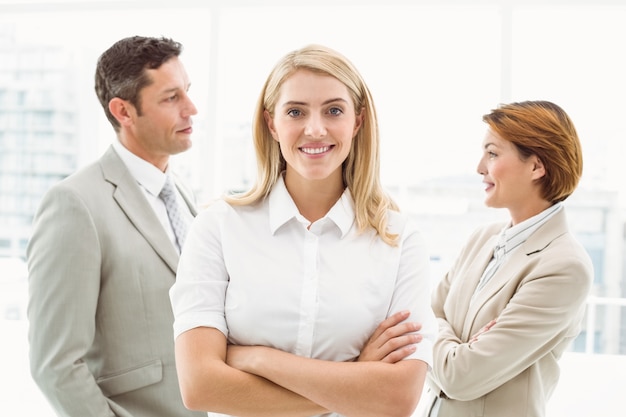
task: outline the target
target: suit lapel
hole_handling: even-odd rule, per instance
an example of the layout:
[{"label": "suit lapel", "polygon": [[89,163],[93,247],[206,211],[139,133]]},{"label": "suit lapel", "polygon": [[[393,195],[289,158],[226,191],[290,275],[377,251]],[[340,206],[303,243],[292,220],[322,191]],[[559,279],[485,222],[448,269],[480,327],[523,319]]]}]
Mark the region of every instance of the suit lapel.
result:
[{"label": "suit lapel", "polygon": [[526,262],[527,254],[525,251],[517,250],[512,253],[508,259],[504,262],[476,296],[471,305],[468,312],[468,320],[464,328],[464,332],[467,332],[469,338],[469,333],[473,331],[473,324],[478,312],[486,302],[499,292],[506,283],[519,274],[521,265]]},{"label": "suit lapel", "polygon": [[115,151],[111,146],[100,160],[105,179],[113,184],[116,188],[113,196],[123,212],[127,215],[130,221],[163,260],[167,263],[171,270],[175,273],[177,268],[179,255],[167,236],[162,226],[139,186]]},{"label": "suit lapel", "polygon": [[528,239],[523,245],[523,249],[526,254],[530,255],[534,253],[540,252],[546,248],[551,242],[560,236],[568,232],[567,218],[564,209],[562,209],[558,212],[533,234]]},{"label": "suit lapel", "polygon": [[466,278],[462,280],[459,290],[459,296],[454,301],[460,303],[456,311],[461,315],[455,319],[455,323],[464,323],[462,337],[468,337],[465,333],[470,330],[474,317],[469,310],[474,308],[470,304],[472,296],[487,265],[493,256],[493,250],[498,240],[497,234],[490,237],[477,253],[472,263],[465,273]]},{"label": "suit lapel", "polygon": [[[510,280],[516,277],[523,279],[520,275],[520,268],[527,263],[528,257],[540,252],[543,250],[555,239],[568,231],[566,218],[564,210],[561,210],[550,219],[530,236],[521,246],[518,250],[514,251],[510,256],[500,267],[491,279],[479,293],[469,308],[467,316],[467,320],[464,327],[464,332],[469,333],[472,329],[473,321],[481,307],[492,297],[498,293]],[[491,245],[491,254],[496,241],[489,241],[486,246]]]},{"label": "suit lapel", "polygon": [[197,214],[196,203],[193,192],[189,189],[185,187],[183,183],[175,173],[173,173],[174,181],[177,189],[181,195],[192,215],[194,218]]}]

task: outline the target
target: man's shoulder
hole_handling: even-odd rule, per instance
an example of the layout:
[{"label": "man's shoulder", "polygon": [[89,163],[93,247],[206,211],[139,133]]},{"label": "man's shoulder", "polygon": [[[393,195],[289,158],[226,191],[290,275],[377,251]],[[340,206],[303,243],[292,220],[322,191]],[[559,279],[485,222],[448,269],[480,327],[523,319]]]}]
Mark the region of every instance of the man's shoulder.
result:
[{"label": "man's shoulder", "polygon": [[77,191],[88,190],[98,185],[96,184],[102,181],[104,177],[103,178],[102,170],[98,162],[94,161],[85,166],[80,168],[54,185],[51,189],[65,189],[69,188]]},{"label": "man's shoulder", "polygon": [[101,157],[83,166],[59,182],[57,185],[62,186],[67,186],[76,188],[91,187],[95,186],[100,182],[105,182],[110,173],[119,175],[119,171],[125,169],[124,164],[111,147]]},{"label": "man's shoulder", "polygon": [[112,166],[106,169],[105,155],[85,165],[66,177],[55,183],[46,191],[45,196],[56,200],[61,196],[66,196],[73,195],[82,200],[100,200],[102,196],[111,194],[104,192],[112,186],[107,178],[106,170],[119,170],[119,168]]}]

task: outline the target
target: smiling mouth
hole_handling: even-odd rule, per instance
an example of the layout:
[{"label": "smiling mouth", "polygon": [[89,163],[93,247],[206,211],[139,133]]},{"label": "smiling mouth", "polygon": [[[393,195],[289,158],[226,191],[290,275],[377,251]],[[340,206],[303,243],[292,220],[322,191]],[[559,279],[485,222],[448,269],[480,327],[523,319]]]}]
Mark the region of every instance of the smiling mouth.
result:
[{"label": "smiling mouth", "polygon": [[314,155],[324,153],[328,151],[333,147],[331,146],[326,146],[322,147],[314,148],[308,147],[304,147],[300,148],[301,151],[307,154]]}]

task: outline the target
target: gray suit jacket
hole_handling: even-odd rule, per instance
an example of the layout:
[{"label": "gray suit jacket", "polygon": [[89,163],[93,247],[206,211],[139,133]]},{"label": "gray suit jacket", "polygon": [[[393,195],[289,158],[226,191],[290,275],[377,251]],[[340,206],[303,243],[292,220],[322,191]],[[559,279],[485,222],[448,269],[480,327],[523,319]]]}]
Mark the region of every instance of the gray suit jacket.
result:
[{"label": "gray suit jacket", "polygon": [[[178,252],[167,236],[139,186],[111,146],[100,160],[72,175],[50,189],[44,197],[35,216],[33,233],[27,249],[29,272],[29,303],[28,307],[30,355],[30,363],[32,376],[59,416],[182,417],[207,415],[186,410],[182,404],[174,362],[173,315],[167,292],[174,282],[178,259]],[[181,190],[192,213],[196,214],[190,194]]]},{"label": "gray suit jacket", "polygon": [[[503,223],[482,228],[473,234],[450,270],[433,293],[432,306],[438,320],[440,333],[434,347],[434,366],[428,377],[426,393],[422,400],[429,406],[437,395],[443,396],[438,417],[518,417],[537,417],[545,415],[545,407],[558,381],[559,371],[558,360],[571,342],[579,333],[587,296],[593,280],[592,264],[586,251],[568,231],[565,211],[561,210],[530,236],[499,269],[470,305],[470,298],[491,256]],[[498,320],[496,325],[471,345],[466,342],[493,318]]]}]

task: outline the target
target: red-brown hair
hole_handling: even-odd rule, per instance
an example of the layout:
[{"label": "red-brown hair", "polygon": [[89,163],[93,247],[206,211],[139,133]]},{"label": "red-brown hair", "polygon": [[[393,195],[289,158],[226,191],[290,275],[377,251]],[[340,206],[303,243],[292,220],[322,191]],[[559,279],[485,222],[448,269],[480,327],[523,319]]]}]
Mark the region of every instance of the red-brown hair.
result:
[{"label": "red-brown hair", "polygon": [[545,199],[553,204],[564,200],[571,195],[577,186],[582,175],[583,161],[580,141],[573,123],[564,110],[557,105],[548,101],[525,101],[502,105],[483,116],[483,119],[498,136],[514,144],[520,153],[520,157],[524,160],[532,155],[536,155],[544,165],[546,173],[539,181],[542,189],[542,195]]}]

